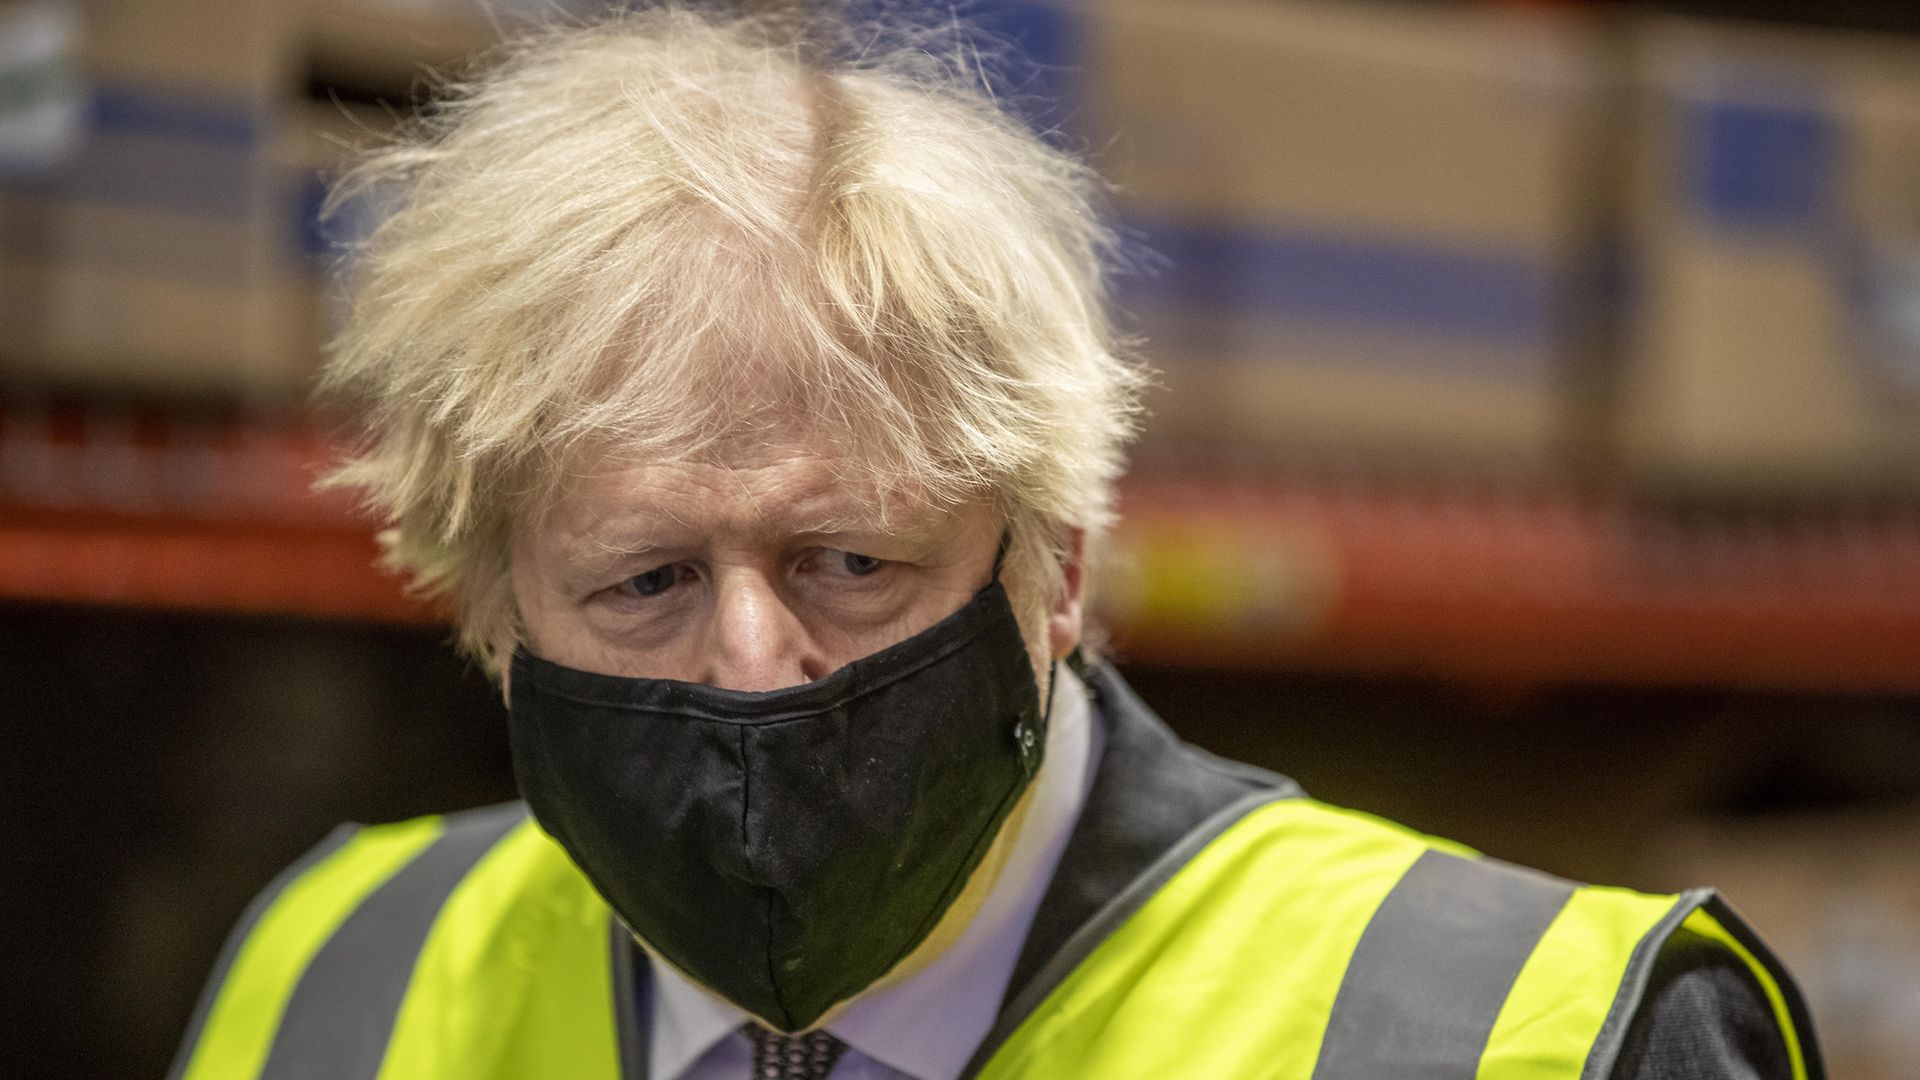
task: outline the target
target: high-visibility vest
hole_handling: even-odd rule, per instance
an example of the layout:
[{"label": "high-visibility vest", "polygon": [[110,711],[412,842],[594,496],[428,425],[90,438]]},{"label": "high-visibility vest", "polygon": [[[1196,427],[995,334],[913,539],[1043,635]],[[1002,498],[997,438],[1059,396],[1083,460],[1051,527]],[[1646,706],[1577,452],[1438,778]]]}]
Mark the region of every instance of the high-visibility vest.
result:
[{"label": "high-visibility vest", "polygon": [[[1605,1080],[1662,942],[1680,926],[1720,942],[1749,967],[1773,1007],[1795,1080],[1821,1076],[1803,1008],[1788,978],[1741,922],[1707,891],[1661,896],[1575,884],[1477,857],[1467,849],[1305,797],[1247,799],[1160,862],[1076,934],[1012,1002],[969,1073],[980,1078],[1203,1078]],[[645,1055],[622,1032],[640,1022],[621,957],[633,953],[606,906],[562,851],[516,805],[339,832],[270,887],[236,929],[174,1070],[184,1080],[542,1080],[629,1080],[646,1075]]]}]

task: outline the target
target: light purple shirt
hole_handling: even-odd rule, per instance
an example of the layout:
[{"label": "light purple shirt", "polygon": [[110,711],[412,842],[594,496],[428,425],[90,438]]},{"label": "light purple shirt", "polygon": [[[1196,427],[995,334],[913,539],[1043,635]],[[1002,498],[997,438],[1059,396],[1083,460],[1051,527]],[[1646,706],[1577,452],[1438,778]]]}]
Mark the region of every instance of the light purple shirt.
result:
[{"label": "light purple shirt", "polygon": [[[962,934],[930,965],[902,981],[855,997],[826,1028],[849,1047],[831,1073],[833,1080],[955,1080],[992,1027],[1025,938],[1090,788],[1095,736],[1085,687],[1066,665],[1058,665],[1044,757],[1024,824],[1012,843],[1002,875]],[[655,1080],[745,1080],[751,1071],[750,1045],[738,1029],[750,1019],[741,1009],[716,998],[658,959],[653,962],[650,1075]]]}]

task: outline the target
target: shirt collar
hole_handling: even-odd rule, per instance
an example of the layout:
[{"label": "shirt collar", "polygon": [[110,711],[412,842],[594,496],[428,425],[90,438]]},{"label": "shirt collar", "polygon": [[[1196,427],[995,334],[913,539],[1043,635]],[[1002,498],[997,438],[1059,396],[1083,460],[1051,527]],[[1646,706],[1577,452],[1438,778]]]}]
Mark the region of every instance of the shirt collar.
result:
[{"label": "shirt collar", "polygon": [[649,1076],[655,1080],[676,1080],[720,1041],[751,1019],[743,1010],[703,990],[656,955],[649,953],[651,982],[652,1024],[649,1045]]},{"label": "shirt collar", "polygon": [[[925,968],[900,981],[855,998],[827,1028],[856,1051],[919,1080],[954,1080],[992,1027],[1030,925],[1082,807],[1091,781],[1093,725],[1087,689],[1067,665],[1056,665],[1044,761],[1037,775],[1027,818],[1013,842],[1002,874],[970,923],[950,947]],[[715,997],[654,956],[649,1075],[656,1080],[677,1080],[712,1048],[750,1019],[744,1011]]]}]

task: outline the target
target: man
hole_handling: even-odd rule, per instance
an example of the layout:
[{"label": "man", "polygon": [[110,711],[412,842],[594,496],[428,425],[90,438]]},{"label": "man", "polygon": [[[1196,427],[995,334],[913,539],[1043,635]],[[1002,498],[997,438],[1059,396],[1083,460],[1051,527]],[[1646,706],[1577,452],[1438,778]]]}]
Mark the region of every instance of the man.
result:
[{"label": "man", "polygon": [[485,1078],[984,1077],[1606,1078],[1819,1076],[1798,993],[1750,932],[1708,893],[1661,897],[1569,885],[1305,797],[1286,779],[1182,747],[1082,643],[1088,556],[1104,532],[1142,375],[1119,351],[1100,292],[1110,237],[1092,210],[1088,171],[1033,137],[928,49],[840,48],[774,23],[655,11],[527,41],[402,142],[372,158],[343,190],[382,186],[395,211],[360,256],[353,322],[336,346],[331,381],[369,403],[368,438],[338,475],[388,516],[391,562],[453,602],[463,643],[503,680],[523,804],[338,833],[268,889],[234,934],[175,1070],[183,1077]]}]

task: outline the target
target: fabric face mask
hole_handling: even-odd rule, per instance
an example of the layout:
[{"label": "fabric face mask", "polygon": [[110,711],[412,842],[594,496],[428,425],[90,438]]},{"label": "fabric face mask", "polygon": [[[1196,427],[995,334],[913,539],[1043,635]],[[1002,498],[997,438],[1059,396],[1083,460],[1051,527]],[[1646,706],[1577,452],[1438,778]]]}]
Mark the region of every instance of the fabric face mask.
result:
[{"label": "fabric face mask", "polygon": [[682,972],[776,1028],[796,1032],[878,980],[925,939],[974,871],[1041,763],[1045,718],[1026,646],[997,576],[956,613],[910,639],[858,660],[814,683],[767,692],[732,691],[681,681],[610,676],[569,669],[519,651],[512,661],[510,735],[518,783],[541,827],[558,840],[628,928]]}]

